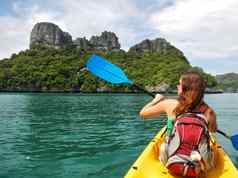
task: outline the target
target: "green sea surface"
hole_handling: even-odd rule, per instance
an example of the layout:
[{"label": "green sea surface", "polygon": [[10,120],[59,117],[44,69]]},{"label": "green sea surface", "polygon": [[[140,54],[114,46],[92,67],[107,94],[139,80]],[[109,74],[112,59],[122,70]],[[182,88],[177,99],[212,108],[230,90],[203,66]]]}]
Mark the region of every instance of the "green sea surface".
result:
[{"label": "green sea surface", "polygon": [[[118,178],[123,177],[130,167],[153,137],[166,123],[166,117],[163,115],[156,119],[141,120],[137,115],[142,106],[151,99],[149,96],[132,94],[76,94],[54,93],[0,93],[0,100],[0,178]],[[238,94],[213,94],[211,95],[206,95],[205,99],[216,111],[219,128],[224,131],[233,134],[238,133]],[[238,166],[238,154],[231,145],[230,141],[218,135],[218,139],[229,155],[237,168]]]}]

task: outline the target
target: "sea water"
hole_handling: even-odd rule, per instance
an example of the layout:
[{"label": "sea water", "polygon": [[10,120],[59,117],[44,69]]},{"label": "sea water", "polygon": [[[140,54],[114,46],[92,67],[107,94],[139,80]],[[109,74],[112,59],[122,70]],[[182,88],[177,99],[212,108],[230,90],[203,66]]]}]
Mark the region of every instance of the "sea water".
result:
[{"label": "sea water", "polygon": [[[53,93],[0,93],[0,178],[105,178],[115,178],[123,177],[130,167],[153,137],[166,123],[166,117],[163,115],[155,119],[142,120],[138,116],[139,111],[151,98],[145,95],[129,94],[75,94]],[[217,114],[217,121],[220,129],[231,134],[238,134],[238,94],[213,94],[205,96],[206,103],[213,107]],[[235,165],[238,166],[238,155],[229,141],[223,137],[218,135],[219,141],[230,156]]]}]

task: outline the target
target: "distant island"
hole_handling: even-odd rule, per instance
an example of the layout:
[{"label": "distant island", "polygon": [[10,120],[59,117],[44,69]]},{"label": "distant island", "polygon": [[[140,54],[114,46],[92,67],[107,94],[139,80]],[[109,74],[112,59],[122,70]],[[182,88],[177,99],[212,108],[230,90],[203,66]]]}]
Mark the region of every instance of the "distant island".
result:
[{"label": "distant island", "polygon": [[35,25],[31,31],[29,49],[21,51],[17,54],[12,54],[11,58],[6,58],[0,61],[0,91],[33,92],[132,92],[136,91],[126,85],[113,85],[105,82],[86,71],[81,70],[85,65],[86,60],[93,54],[98,54],[113,62],[122,68],[129,77],[138,84],[152,92],[157,92],[172,93],[176,92],[176,86],[180,75],[187,70],[194,70],[198,71],[203,75],[207,82],[207,87],[206,91],[210,93],[219,93],[223,92],[225,85],[221,86],[216,77],[204,72],[201,68],[191,66],[181,50],[178,49],[163,38],[157,38],[152,40],[146,39],[131,47],[128,51],[124,51],[121,47],[119,40],[115,33],[106,31],[102,32],[100,36],[93,36],[89,39],[79,37],[73,40],[71,34],[63,31],[55,24],[47,22],[42,22]]},{"label": "distant island", "polygon": [[237,93],[238,91],[238,74],[236,73],[228,73],[226,74],[220,75],[216,75],[216,79],[219,85],[219,89],[220,87],[224,92],[231,93]]}]

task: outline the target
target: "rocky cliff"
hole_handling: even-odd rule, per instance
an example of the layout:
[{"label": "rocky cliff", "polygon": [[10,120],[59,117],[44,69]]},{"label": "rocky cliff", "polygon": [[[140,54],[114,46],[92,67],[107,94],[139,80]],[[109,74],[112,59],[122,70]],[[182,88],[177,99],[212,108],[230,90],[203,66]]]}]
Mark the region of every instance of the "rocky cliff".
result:
[{"label": "rocky cliff", "polygon": [[77,39],[72,42],[78,47],[76,48],[81,48],[87,50],[93,49],[93,47],[90,43],[89,40],[88,40],[84,37],[82,38],[75,38]]},{"label": "rocky cliff", "polygon": [[41,44],[56,48],[61,48],[69,44],[72,44],[72,38],[70,34],[66,32],[64,32],[56,25],[52,23],[46,22],[40,22],[42,23],[37,23],[33,28],[31,32],[30,41],[30,48],[35,45]]},{"label": "rocky cliff", "polygon": [[93,46],[95,48],[99,50],[118,50],[120,49],[120,45],[118,41],[118,37],[114,34],[116,33],[110,32],[105,31],[103,32],[102,32],[101,36],[92,36],[90,40],[90,42]]},{"label": "rocky cliff", "polygon": [[[33,45],[41,44],[49,46],[56,48],[63,48],[69,44],[73,44],[77,46],[77,48],[87,50],[113,51],[119,51],[121,46],[119,42],[118,38],[115,33],[106,31],[102,32],[100,36],[92,36],[89,40],[84,37],[83,38],[79,37],[72,41],[72,38],[70,34],[61,30],[58,26],[52,23],[44,22],[38,23],[33,27],[31,34],[30,45],[31,48]],[[184,56],[182,51],[181,51],[162,38],[157,38],[153,40],[146,39],[130,48],[128,52],[135,52],[139,54],[148,53],[157,53],[166,54],[172,51],[176,52],[176,55],[180,56]]]},{"label": "rocky cliff", "polygon": [[100,36],[92,36],[88,41],[85,37],[81,38],[75,38],[77,39],[72,42],[79,48],[82,48],[86,50],[93,50],[110,51],[115,51],[120,50],[120,44],[118,38],[115,33],[111,32],[103,31]]},{"label": "rocky cliff", "polygon": [[168,53],[169,49],[174,48],[172,49],[176,49],[177,54],[181,56],[183,56],[183,52],[179,50],[173,46],[168,42],[165,39],[161,38],[157,38],[153,40],[146,39],[130,48],[129,51],[133,52],[142,53],[147,53],[145,52],[154,53],[161,53],[165,54]]},{"label": "rocky cliff", "polygon": [[78,48],[82,48],[86,50],[98,50],[105,51],[120,50],[120,44],[118,38],[115,33],[106,31],[102,32],[100,36],[92,36],[88,41],[85,37],[81,38],[76,38],[73,42],[70,34],[61,30],[58,26],[52,23],[46,22],[40,22],[42,23],[38,23],[33,27],[30,38],[30,48],[31,48],[35,45],[41,44],[56,48],[62,48],[70,44],[75,44]]}]

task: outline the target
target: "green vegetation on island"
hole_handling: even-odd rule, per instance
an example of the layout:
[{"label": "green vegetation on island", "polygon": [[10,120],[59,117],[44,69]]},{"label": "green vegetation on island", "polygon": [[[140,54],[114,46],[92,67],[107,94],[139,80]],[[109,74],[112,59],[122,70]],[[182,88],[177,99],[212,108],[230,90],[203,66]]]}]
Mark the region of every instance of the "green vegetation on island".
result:
[{"label": "green vegetation on island", "polygon": [[[97,53],[121,67],[129,77],[137,83],[137,84],[147,88],[151,88],[165,84],[169,86],[166,91],[174,90],[181,74],[185,71],[192,68],[191,66],[183,55],[178,55],[176,48],[168,48],[166,53],[147,53],[139,54],[133,51],[125,52],[123,50],[113,51],[87,51],[78,48],[74,45],[70,45],[65,48],[56,49],[42,45],[36,45],[29,50],[22,51],[18,54],[13,54],[11,58],[2,60],[0,62],[0,91],[69,91],[93,92],[102,91],[108,92],[119,91],[132,91],[128,86],[114,85],[107,83],[95,77],[87,71],[80,71],[84,67],[86,61],[93,53]],[[216,82],[215,78],[208,74],[202,73],[208,81],[208,87],[216,87]],[[202,69],[196,68],[194,70],[200,70]]]},{"label": "green vegetation on island", "polygon": [[[102,56],[121,67],[125,72],[134,82],[150,91],[159,92],[175,92],[179,77],[183,72],[193,68],[192,67],[181,51],[162,38],[157,38],[153,40],[146,39],[130,48],[128,52],[126,52],[120,48],[119,40],[115,33],[106,31],[102,32],[100,36],[92,36],[89,40],[84,37],[73,40],[70,34],[62,30],[55,24],[47,22],[36,23],[31,32],[30,43],[30,49],[12,55],[9,59],[0,60],[0,91],[31,91],[48,92],[50,91],[63,92],[131,92],[134,90],[129,87],[124,85],[113,85],[105,82],[89,73],[88,71],[82,70],[85,66],[85,63],[92,54],[98,54]],[[194,67],[193,69],[202,73],[207,81],[209,88],[214,88],[217,84],[214,77],[203,72],[200,68]]]},{"label": "green vegetation on island", "polygon": [[218,82],[218,86],[222,89],[225,91],[223,92],[238,92],[238,74],[234,73],[226,73],[228,74],[218,75],[217,74],[216,78]]}]

